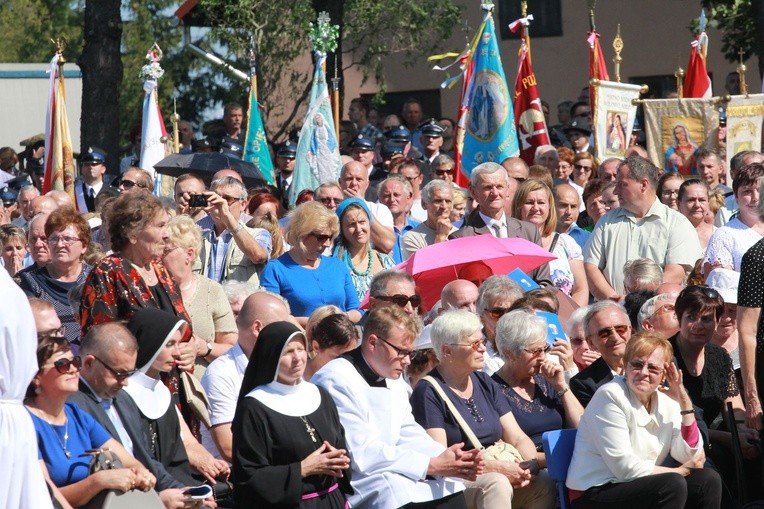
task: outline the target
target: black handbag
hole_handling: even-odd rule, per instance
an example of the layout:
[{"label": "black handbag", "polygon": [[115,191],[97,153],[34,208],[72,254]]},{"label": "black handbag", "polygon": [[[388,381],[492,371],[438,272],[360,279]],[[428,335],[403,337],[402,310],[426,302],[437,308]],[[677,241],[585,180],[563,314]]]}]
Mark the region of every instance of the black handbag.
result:
[{"label": "black handbag", "polygon": [[106,470],[124,468],[120,458],[108,448],[101,448],[99,449],[91,449],[86,451],[80,457],[88,456],[92,457],[90,462],[88,475],[91,475],[99,471]]}]

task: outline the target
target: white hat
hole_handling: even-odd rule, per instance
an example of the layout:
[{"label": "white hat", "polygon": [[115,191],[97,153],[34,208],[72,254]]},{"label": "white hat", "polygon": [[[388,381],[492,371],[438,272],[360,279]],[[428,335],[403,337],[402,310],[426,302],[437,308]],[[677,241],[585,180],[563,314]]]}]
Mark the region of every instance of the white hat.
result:
[{"label": "white hat", "polygon": [[737,304],[737,297],[740,273],[730,269],[720,268],[716,268],[711,271],[706,279],[706,284],[717,291],[722,297],[725,303],[732,304]]},{"label": "white hat", "polygon": [[429,324],[424,327],[419,335],[416,339],[414,343],[413,350],[421,350],[430,348],[434,348],[431,339],[431,334],[432,324]]}]

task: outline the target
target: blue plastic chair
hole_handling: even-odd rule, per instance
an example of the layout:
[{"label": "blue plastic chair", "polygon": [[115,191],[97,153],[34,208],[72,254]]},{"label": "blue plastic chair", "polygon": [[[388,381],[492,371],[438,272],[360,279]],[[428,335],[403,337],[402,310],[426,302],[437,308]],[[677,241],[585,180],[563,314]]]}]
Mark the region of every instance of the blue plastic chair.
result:
[{"label": "blue plastic chair", "polygon": [[572,459],[577,429],[561,429],[545,432],[542,437],[542,441],[547,463],[548,474],[557,483],[561,509],[570,509],[570,504],[567,488],[565,484],[569,466]]}]

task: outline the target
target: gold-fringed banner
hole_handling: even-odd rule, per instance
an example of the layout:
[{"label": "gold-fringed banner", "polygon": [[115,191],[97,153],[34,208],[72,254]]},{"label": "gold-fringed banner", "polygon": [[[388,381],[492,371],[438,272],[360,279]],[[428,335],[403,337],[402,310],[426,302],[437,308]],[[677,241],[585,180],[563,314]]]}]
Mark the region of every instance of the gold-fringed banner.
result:
[{"label": "gold-fringed banner", "polygon": [[594,96],[594,104],[592,122],[597,157],[601,162],[610,157],[623,157],[628,144],[635,121],[637,108],[631,101],[639,98],[641,86],[637,85],[600,80],[593,82],[591,89]]}]

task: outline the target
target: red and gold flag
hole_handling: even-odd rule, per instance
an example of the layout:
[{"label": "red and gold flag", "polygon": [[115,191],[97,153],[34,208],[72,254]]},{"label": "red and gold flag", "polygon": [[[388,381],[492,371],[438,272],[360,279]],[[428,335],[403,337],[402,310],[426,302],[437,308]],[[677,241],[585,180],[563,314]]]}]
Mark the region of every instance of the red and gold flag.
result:
[{"label": "red and gold flag", "polygon": [[74,164],[71,140],[65,101],[65,89],[63,71],[63,66],[59,69],[60,54],[57,53],[50,62],[50,87],[46,120],[45,145],[45,172],[43,186],[43,193],[53,190],[63,190],[67,192],[74,203]]}]

